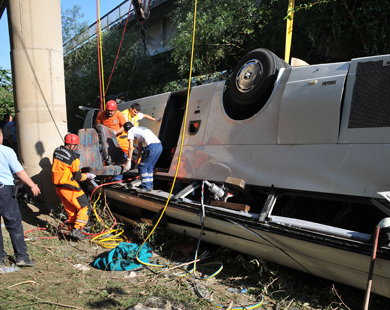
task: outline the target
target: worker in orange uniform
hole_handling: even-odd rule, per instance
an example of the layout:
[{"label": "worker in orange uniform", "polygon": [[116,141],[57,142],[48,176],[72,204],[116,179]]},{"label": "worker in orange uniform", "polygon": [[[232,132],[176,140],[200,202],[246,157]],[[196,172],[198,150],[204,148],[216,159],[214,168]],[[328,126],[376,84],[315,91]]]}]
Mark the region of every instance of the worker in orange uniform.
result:
[{"label": "worker in orange uniform", "polygon": [[99,112],[96,119],[96,124],[101,124],[113,130],[124,153],[127,154],[129,145],[127,139],[127,135],[124,131],[123,125],[127,122],[124,116],[121,112],[117,110],[117,104],[113,99],[107,102],[105,111]]},{"label": "worker in orange uniform", "polygon": [[52,176],[52,180],[55,186],[56,192],[63,204],[68,216],[68,226],[71,230],[69,235],[80,240],[86,239],[82,232],[83,228],[87,224],[91,210],[89,201],[83,190],[81,188],[79,182],[89,179],[95,179],[96,175],[89,173],[81,173],[79,168],[80,164],[79,154],[75,153],[75,151],[79,143],[79,137],[75,134],[67,134],[65,137],[65,145],[56,148],[53,155]]}]

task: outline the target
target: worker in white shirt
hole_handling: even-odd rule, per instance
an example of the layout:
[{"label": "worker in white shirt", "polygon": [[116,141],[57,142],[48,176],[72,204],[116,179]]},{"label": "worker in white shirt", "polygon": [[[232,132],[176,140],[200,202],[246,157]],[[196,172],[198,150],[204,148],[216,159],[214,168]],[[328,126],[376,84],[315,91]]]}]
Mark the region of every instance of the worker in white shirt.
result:
[{"label": "worker in white shirt", "polygon": [[143,150],[141,161],[139,162],[140,156],[142,152],[137,152],[137,158],[136,163],[138,163],[138,171],[140,175],[141,181],[141,191],[149,192],[153,190],[153,171],[154,167],[162,152],[162,145],[159,139],[155,136],[153,132],[147,128],[143,127],[134,127],[131,122],[126,122],[124,125],[124,129],[128,135],[129,146],[128,157],[126,165],[126,170],[130,170],[131,166],[131,161],[134,149],[133,143],[136,139],[138,142],[138,150],[142,150],[143,144],[145,147]]}]

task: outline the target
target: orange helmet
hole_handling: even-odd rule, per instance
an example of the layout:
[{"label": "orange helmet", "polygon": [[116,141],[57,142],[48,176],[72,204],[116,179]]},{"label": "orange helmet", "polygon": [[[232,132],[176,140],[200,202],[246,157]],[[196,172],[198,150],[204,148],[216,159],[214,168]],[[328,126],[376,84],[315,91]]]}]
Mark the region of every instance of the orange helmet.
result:
[{"label": "orange helmet", "polygon": [[79,139],[78,135],[74,134],[67,134],[65,137],[65,144],[78,145],[79,143]]},{"label": "orange helmet", "polygon": [[113,100],[111,100],[107,102],[106,106],[106,110],[115,111],[117,110],[117,103]]}]

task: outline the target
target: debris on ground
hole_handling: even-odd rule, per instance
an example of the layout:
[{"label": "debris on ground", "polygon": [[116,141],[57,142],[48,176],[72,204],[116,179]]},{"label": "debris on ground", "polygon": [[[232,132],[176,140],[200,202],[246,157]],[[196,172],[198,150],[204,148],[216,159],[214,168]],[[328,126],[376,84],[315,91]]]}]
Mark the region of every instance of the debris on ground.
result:
[{"label": "debris on ground", "polygon": [[72,266],[76,267],[75,268],[81,271],[85,272],[90,270],[90,268],[84,265],[80,264],[76,264]]},{"label": "debris on ground", "polygon": [[152,296],[143,304],[139,303],[132,307],[125,310],[184,310],[184,308],[177,307],[172,305],[169,301],[164,299],[164,298]]},{"label": "debris on ground", "polygon": [[[264,297],[264,302],[259,309],[269,310],[282,309],[314,310],[357,309],[363,304],[362,291],[324,281],[320,283],[310,275],[286,268],[224,248],[209,246],[205,242],[200,243],[198,260],[196,272],[187,276],[185,270],[193,269],[194,255],[185,256],[197,249],[197,240],[177,235],[167,229],[159,228],[155,232],[150,243],[153,250],[150,264],[162,264],[167,263],[175,267],[157,268],[143,265],[138,269],[114,272],[92,268],[91,262],[108,250],[87,240],[83,242],[77,242],[62,238],[32,240],[27,244],[30,257],[36,263],[34,268],[21,269],[17,272],[1,274],[0,309],[38,309],[43,310],[56,308],[89,309],[162,310],[207,310],[214,309],[210,302],[233,308],[248,307],[257,303]],[[59,235],[57,229],[65,222],[57,217],[60,212],[49,212],[43,207],[20,201],[24,231],[33,230],[28,237]],[[5,249],[8,254],[4,262],[6,268],[12,268],[14,263],[12,244],[6,229],[2,228]],[[370,310],[390,309],[390,300],[374,294]],[[215,272],[200,266],[205,262],[223,262],[223,270],[216,277],[208,278]],[[132,235],[136,231],[148,235],[149,229],[139,226],[125,228],[125,234],[138,242],[142,235]],[[196,286],[210,300],[206,301],[197,295]],[[241,289],[240,293],[228,292],[228,288]],[[37,231],[46,222],[47,230]],[[246,293],[241,293],[244,288],[248,288]]]},{"label": "debris on ground", "polygon": [[11,267],[5,266],[1,267],[0,270],[0,274],[11,273],[17,271],[19,271],[19,267],[12,265]]}]

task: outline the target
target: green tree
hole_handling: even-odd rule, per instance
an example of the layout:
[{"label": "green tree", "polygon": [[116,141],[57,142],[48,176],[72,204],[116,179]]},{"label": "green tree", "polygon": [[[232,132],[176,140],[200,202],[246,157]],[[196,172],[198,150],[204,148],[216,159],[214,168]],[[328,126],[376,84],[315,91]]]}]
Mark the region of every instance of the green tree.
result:
[{"label": "green tree", "polygon": [[300,14],[309,17],[314,14],[318,17],[316,21],[312,16],[310,19],[314,31],[310,31],[314,53],[324,55],[331,60],[349,60],[350,58],[382,54],[386,54],[390,52],[390,45],[389,38],[390,32],[389,21],[390,13],[388,9],[390,1],[384,0],[373,3],[369,1],[343,0],[337,1],[333,0],[315,7],[307,14]]},{"label": "green tree", "polygon": [[11,71],[9,70],[4,69],[0,66],[0,119],[3,119],[4,115],[9,114],[14,114],[14,106],[13,93],[12,78]]},{"label": "green tree", "polygon": [[[286,24],[288,0],[239,0],[205,0],[198,2],[193,76],[205,75],[205,77],[226,78],[241,58],[251,50],[261,47],[269,49],[284,59]],[[341,61],[348,61],[352,58],[373,55],[390,53],[389,0],[376,1],[375,5],[369,1],[343,0],[334,0],[310,2],[306,0],[295,0],[297,10],[295,11],[291,56],[300,58],[312,64]],[[175,35],[168,41],[169,51],[153,56],[144,51],[140,33],[140,25],[136,24],[127,29],[107,94],[115,95],[125,92],[129,100],[187,87],[187,81],[191,52],[194,0],[177,0],[175,10],[170,15],[176,28]],[[89,105],[99,94],[99,77],[96,40],[92,40],[65,56],[65,76],[68,111],[70,123],[75,119],[73,115],[82,113],[78,110],[78,105]],[[106,88],[113,67],[124,25],[120,24],[103,32],[104,84]],[[225,76],[220,76],[215,72],[224,72]],[[80,120],[74,127],[83,125]],[[153,29],[148,29],[147,33],[153,33]],[[147,42],[152,39],[147,36]]]},{"label": "green tree", "polygon": [[[64,54],[67,54],[71,51],[73,51],[73,56],[77,59],[77,51],[80,44],[82,44],[85,39],[85,31],[88,27],[88,21],[80,21],[85,15],[80,13],[81,6],[77,5],[74,5],[73,8],[61,11],[62,27],[62,34],[63,44],[65,44],[64,50]],[[68,60],[72,60],[73,58],[68,58]]]},{"label": "green tree", "polygon": [[[130,100],[163,92],[166,85],[169,81],[177,80],[177,74],[170,66],[170,58],[169,54],[162,54],[152,58],[145,49],[141,38],[140,24],[135,25],[127,28],[118,57],[106,95],[117,95],[123,92],[123,99]],[[77,107],[81,105],[86,106],[91,104],[100,94],[99,83],[99,69],[97,55],[97,41],[95,39],[89,41],[77,50],[78,55],[76,60],[72,53],[65,56],[65,83],[66,89],[67,111],[70,129],[74,128],[76,129],[82,127],[82,120],[75,119],[74,115],[83,113]],[[103,54],[104,82],[105,89],[107,89],[108,81],[112,72],[123,31],[123,24],[104,31],[102,35]],[[146,36],[146,41],[150,40],[150,36]],[[73,59],[71,62],[66,59],[69,57]],[[152,32],[151,28],[148,32]]]},{"label": "green tree", "polygon": [[[242,55],[257,47],[260,40],[260,31],[263,28],[270,13],[259,6],[257,1],[249,0],[233,1],[235,0],[205,0],[198,3],[197,11],[194,59],[193,70],[195,74],[213,74],[217,71],[232,69]],[[188,73],[191,53],[191,47],[193,20],[194,2],[190,0],[178,0],[176,9],[172,12],[171,17],[177,26],[174,36],[169,40],[169,44],[172,50],[173,59],[177,66],[180,73]]]},{"label": "green tree", "polygon": [[[294,20],[291,56],[300,58],[311,63],[345,61],[357,57],[390,53],[390,48],[390,12],[388,8],[390,4],[389,0],[378,1],[374,3],[370,1],[342,0],[315,1],[295,0],[296,9]],[[286,26],[286,18],[288,4],[288,0],[264,0],[260,1],[246,0],[206,0],[198,3],[197,14],[194,66],[194,74],[212,74],[216,71],[228,70],[232,69],[241,57],[251,50],[261,47],[269,49],[280,57],[284,58]],[[188,72],[189,66],[193,22],[194,0],[178,0],[176,9],[171,16],[177,26],[175,36],[169,41],[174,62],[181,73]]]}]

